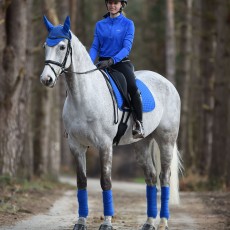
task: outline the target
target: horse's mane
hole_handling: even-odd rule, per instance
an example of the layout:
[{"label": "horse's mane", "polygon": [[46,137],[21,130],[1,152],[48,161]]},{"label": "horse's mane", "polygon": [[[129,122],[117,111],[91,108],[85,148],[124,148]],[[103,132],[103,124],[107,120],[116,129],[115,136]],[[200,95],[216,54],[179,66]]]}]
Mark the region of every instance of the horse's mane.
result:
[{"label": "horse's mane", "polygon": [[82,67],[83,66],[88,69],[89,67],[93,68],[95,67],[92,61],[86,48],[77,37],[77,36],[74,35],[72,31],[71,33],[72,37],[71,41],[73,53],[73,58],[75,58],[76,56],[78,62],[82,63]]}]

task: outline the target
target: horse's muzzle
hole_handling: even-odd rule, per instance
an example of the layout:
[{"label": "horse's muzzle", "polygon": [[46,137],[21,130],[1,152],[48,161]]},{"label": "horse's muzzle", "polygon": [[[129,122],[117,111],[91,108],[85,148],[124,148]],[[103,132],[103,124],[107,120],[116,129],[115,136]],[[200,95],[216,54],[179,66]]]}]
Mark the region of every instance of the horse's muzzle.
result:
[{"label": "horse's muzzle", "polygon": [[45,76],[41,75],[40,80],[42,84],[48,87],[54,87],[55,83],[55,82],[51,76],[47,75]]}]

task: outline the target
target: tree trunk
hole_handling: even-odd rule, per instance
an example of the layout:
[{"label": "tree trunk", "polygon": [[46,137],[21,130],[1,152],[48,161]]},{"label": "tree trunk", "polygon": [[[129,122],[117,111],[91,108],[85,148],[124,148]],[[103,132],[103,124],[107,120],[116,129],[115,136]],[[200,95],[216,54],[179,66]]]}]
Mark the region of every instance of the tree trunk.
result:
[{"label": "tree trunk", "polygon": [[[28,129],[27,129],[25,145],[24,144],[25,149],[24,153],[22,157],[22,161],[20,167],[25,170],[24,171],[24,176],[29,179],[33,176],[33,141],[32,137],[33,137],[31,130],[31,85],[33,77],[33,70],[34,66],[33,55],[33,42],[34,36],[32,27],[32,23],[27,23],[27,44],[26,61],[26,65],[25,65],[27,76],[27,81],[26,86],[27,90],[25,95],[28,100],[27,106],[25,111],[26,117],[26,119],[28,123]],[[31,22],[33,18],[32,12],[33,0],[29,1],[27,1],[27,22]]]},{"label": "tree trunk", "polygon": [[166,75],[169,80],[175,85],[176,84],[175,77],[175,59],[176,55],[175,46],[175,36],[174,9],[174,0],[166,0],[167,4],[166,17]]},{"label": "tree trunk", "polygon": [[76,13],[76,21],[73,23],[76,23],[76,31],[75,31],[79,39],[86,45],[86,41],[89,39],[92,41],[93,37],[87,39],[86,31],[86,27],[88,26],[80,26],[83,25],[87,25],[88,21],[88,18],[85,17],[85,4],[86,4],[84,0],[76,0],[77,4]]},{"label": "tree trunk", "polygon": [[[49,151],[49,164],[48,171],[52,176],[57,177],[60,169],[61,153],[61,144],[60,146],[61,135],[60,116],[61,118],[60,99],[60,83],[59,81],[57,85],[56,83],[55,89],[51,94],[51,105],[49,109],[49,113],[51,116],[49,122],[49,140],[50,140],[48,153]],[[57,14],[55,6],[55,1],[53,0],[46,0],[45,3],[45,9],[46,7],[48,17],[50,18],[55,25],[59,25],[59,20]],[[65,22],[61,22],[62,24]]]},{"label": "tree trunk", "polygon": [[[227,113],[228,115],[228,119],[227,123],[228,125],[227,133],[226,137],[228,137],[227,140],[227,144],[226,151],[227,149],[226,156],[227,156],[226,159],[227,164],[226,167],[226,185],[229,189],[230,187],[230,169],[229,165],[230,161],[230,156],[229,152],[230,146],[230,137],[229,139],[230,135],[230,80],[228,77],[228,87],[227,92],[228,90],[228,97],[227,95],[228,101],[228,109]],[[230,41],[227,42],[229,43],[228,47],[230,47]]]},{"label": "tree trunk", "polygon": [[202,122],[203,114],[201,109],[202,107],[202,87],[201,64],[200,60],[201,56],[201,49],[200,51],[201,43],[201,30],[202,32],[201,19],[201,4],[202,4],[200,0],[194,0],[193,11],[193,21],[192,19],[193,34],[192,41],[193,39],[192,54],[192,64],[191,73],[192,79],[191,77],[190,98],[190,119],[189,124],[190,126],[189,131],[192,137],[190,140],[191,144],[188,146],[192,146],[192,149],[189,150],[189,153],[192,158],[192,163],[193,173],[197,173],[198,171],[197,169],[199,165],[197,158],[198,158],[202,148]]},{"label": "tree trunk", "polygon": [[230,182],[226,180],[226,175],[229,170],[229,162],[226,160],[229,159],[229,149],[227,148],[228,138],[229,140],[228,131],[228,127],[229,115],[228,111],[229,93],[229,77],[230,67],[229,63],[230,51],[230,9],[228,0],[224,0],[219,2],[216,15],[217,21],[217,41],[216,64],[216,75],[214,92],[215,104],[214,115],[213,140],[213,148],[211,165],[209,173],[210,182],[214,185],[225,186]]},{"label": "tree trunk", "polygon": [[6,11],[8,6],[7,1],[1,1],[0,4],[0,19],[1,17],[0,26],[0,73],[1,77],[0,86],[0,112],[2,113],[0,117],[0,141],[1,139],[0,146],[0,174],[1,174],[6,171],[8,171],[9,170],[5,168],[8,166],[5,166],[6,162],[5,155],[7,155],[7,151],[3,151],[6,147],[2,145],[7,145],[7,143],[1,143],[5,141],[7,141],[7,137],[4,137],[5,135],[4,129],[5,125],[5,119],[7,111],[4,107],[6,94],[7,93],[5,87],[7,83],[6,82],[5,70],[3,64],[4,59],[4,55],[3,55],[6,44],[6,33],[5,29],[6,25]]},{"label": "tree trunk", "polygon": [[43,86],[39,81],[39,77],[44,67],[44,50],[41,48],[48,33],[43,22],[42,15],[45,14],[54,25],[59,24],[55,7],[55,2],[46,0],[43,3],[35,1],[33,6],[34,18],[38,20],[33,21],[34,34],[37,34],[34,38],[34,64],[35,62],[34,73],[35,79],[33,83],[32,114],[34,114],[32,121],[33,131],[34,131],[33,140],[34,162],[34,173],[39,176],[50,174],[55,177],[59,171],[60,163],[60,119],[59,96],[59,84],[57,83],[54,89],[49,89]]},{"label": "tree trunk", "polygon": [[[76,29],[79,25],[79,24],[76,19],[77,15],[78,15],[77,6],[77,2],[76,0],[62,1],[63,0],[59,1],[57,5],[57,10],[59,18],[61,23],[64,23],[65,18],[69,11],[70,11],[71,19],[71,31],[76,34]],[[60,118],[60,124],[61,128],[60,129],[60,133],[61,153],[61,170],[64,172],[70,172],[73,168],[74,162],[69,148],[68,141],[65,137],[65,131],[63,121],[61,115]],[[59,97],[60,105],[60,116],[63,109],[63,108],[66,97],[66,91],[64,77],[65,79],[65,74],[63,74],[63,79],[60,80],[60,93]],[[75,166],[74,169],[75,171]]]},{"label": "tree trunk", "polygon": [[[1,113],[0,122],[0,147],[1,161],[0,166],[1,174],[18,175],[19,166],[24,149],[26,139],[26,135],[28,126],[26,110],[29,89],[25,66],[26,58],[27,32],[26,34],[27,22],[27,6],[26,1],[14,0],[7,10],[5,19],[6,27],[6,34],[2,28],[3,36],[5,33],[6,44],[3,53],[2,62],[3,68],[1,74],[2,75],[0,89],[1,94],[0,99],[0,115]],[[6,4],[8,1],[1,1],[1,4]],[[3,47],[1,47],[2,51]]]},{"label": "tree trunk", "polygon": [[202,100],[202,105],[201,110],[203,115],[202,126],[202,145],[197,159],[199,172],[202,176],[207,173],[210,165],[210,161],[212,152],[212,137],[213,115],[214,101],[213,94],[214,72],[214,64],[213,62],[215,54],[215,31],[214,27],[215,23],[215,19],[214,15],[215,9],[215,0],[208,1],[202,1],[201,5],[202,9],[202,19],[201,23],[202,27],[201,47],[200,46],[201,52],[201,74],[203,91]]},{"label": "tree trunk", "polygon": [[190,133],[191,128],[190,121],[191,112],[189,109],[191,104],[191,100],[189,100],[190,92],[191,75],[192,71],[191,72],[192,56],[192,9],[193,0],[187,0],[187,4],[186,25],[185,36],[184,57],[185,61],[184,62],[184,80],[182,98],[182,107],[181,128],[181,147],[183,151],[186,156],[186,162],[185,160],[186,165],[191,165],[192,159],[193,159],[192,154],[192,148],[190,140],[192,139],[191,132]]}]

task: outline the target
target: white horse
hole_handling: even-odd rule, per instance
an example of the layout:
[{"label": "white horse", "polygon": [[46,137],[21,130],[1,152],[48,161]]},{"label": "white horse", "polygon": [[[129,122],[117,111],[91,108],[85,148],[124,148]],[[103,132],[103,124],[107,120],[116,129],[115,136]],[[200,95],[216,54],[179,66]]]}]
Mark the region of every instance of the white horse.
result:
[{"label": "white horse", "polygon": [[[57,44],[50,46],[46,43],[44,44],[46,54],[45,59],[46,64],[40,78],[42,84],[48,87],[54,87],[59,75],[66,71],[65,78],[66,86],[68,95],[65,102],[63,110],[63,119],[65,128],[68,134],[68,141],[70,149],[76,160],[77,164],[77,180],[78,192],[79,216],[77,222],[74,227],[74,230],[82,230],[87,229],[86,224],[88,213],[87,181],[86,170],[86,152],[88,146],[94,146],[99,150],[101,171],[101,185],[103,197],[104,211],[104,220],[99,229],[106,230],[113,229],[111,220],[114,213],[113,204],[111,175],[113,150],[113,140],[117,132],[118,124],[114,124],[114,118],[113,101],[105,79],[101,73],[92,62],[90,57],[86,49],[78,39],[70,30],[70,20],[67,16],[64,25],[54,26],[44,17],[45,24],[49,32],[48,38],[55,40],[54,33],[59,34],[58,30],[64,31],[68,36],[57,36]],[[143,123],[145,131],[145,138],[137,141],[133,139],[132,132],[133,118],[131,117],[128,122],[128,128],[124,136],[121,138],[120,145],[133,144],[135,151],[136,157],[144,172],[146,184],[147,214],[147,220],[143,225],[142,230],[151,230],[155,229],[155,222],[158,214],[157,205],[157,190],[156,186],[159,168],[152,158],[153,142],[155,140],[159,146],[160,152],[160,172],[161,198],[160,221],[158,229],[163,230],[168,229],[169,209],[169,194],[174,203],[178,203],[179,199],[178,184],[179,157],[176,145],[180,120],[180,98],[174,86],[166,79],[157,73],[149,71],[135,71],[136,77],[145,83],[150,90],[155,99],[155,110],[143,114]],[[120,121],[122,112],[118,111],[118,116]]]}]

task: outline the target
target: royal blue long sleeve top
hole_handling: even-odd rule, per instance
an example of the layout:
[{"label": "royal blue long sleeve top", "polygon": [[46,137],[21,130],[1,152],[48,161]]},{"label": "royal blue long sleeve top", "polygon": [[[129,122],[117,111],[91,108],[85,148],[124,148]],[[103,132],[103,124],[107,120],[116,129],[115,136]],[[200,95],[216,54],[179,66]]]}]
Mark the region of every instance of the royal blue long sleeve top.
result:
[{"label": "royal blue long sleeve top", "polygon": [[91,47],[89,53],[91,58],[93,62],[96,60],[97,56],[102,57],[110,57],[114,60],[114,64],[119,62],[123,59],[128,56],[131,50],[134,38],[135,29],[133,21],[127,18],[121,13],[118,17],[114,18],[107,17],[102,20],[98,21],[96,24],[94,35],[94,39]]}]

